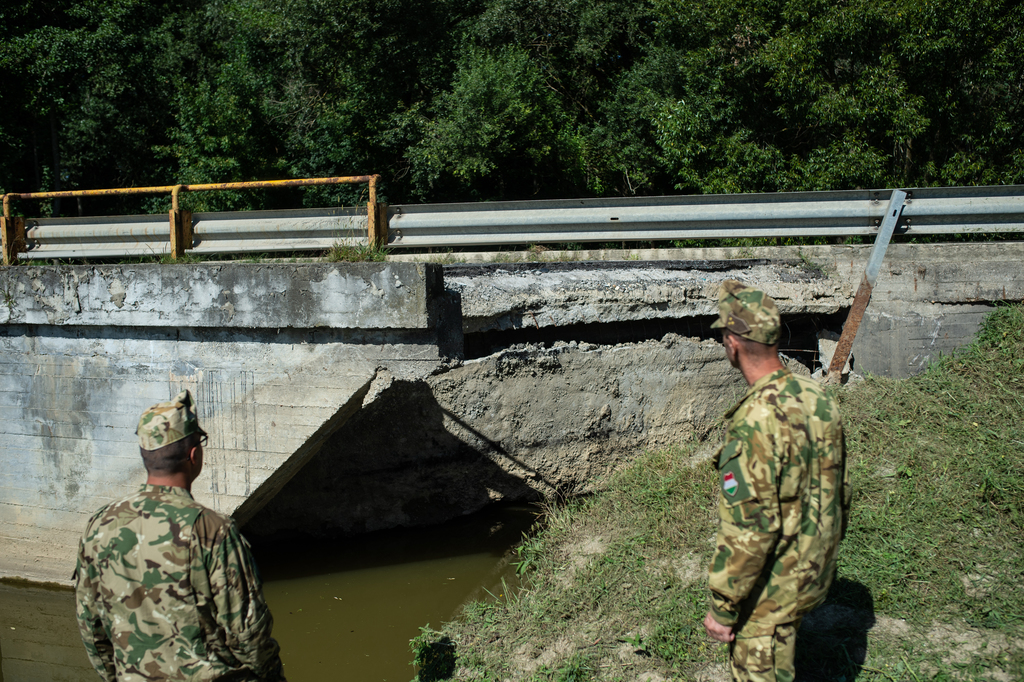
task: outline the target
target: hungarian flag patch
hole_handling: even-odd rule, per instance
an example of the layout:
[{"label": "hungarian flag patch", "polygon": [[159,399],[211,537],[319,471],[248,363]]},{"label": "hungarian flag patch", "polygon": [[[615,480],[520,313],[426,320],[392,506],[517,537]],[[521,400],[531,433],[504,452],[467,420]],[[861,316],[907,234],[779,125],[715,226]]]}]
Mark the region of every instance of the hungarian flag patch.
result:
[{"label": "hungarian flag patch", "polygon": [[730,496],[734,496],[739,485],[733,473],[731,472],[726,472],[723,476],[723,481],[722,486],[725,493]]}]

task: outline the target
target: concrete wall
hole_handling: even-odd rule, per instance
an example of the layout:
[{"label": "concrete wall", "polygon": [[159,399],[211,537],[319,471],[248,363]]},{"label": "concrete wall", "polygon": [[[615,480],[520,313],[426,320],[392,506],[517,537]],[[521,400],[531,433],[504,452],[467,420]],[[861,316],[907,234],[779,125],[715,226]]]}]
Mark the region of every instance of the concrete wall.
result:
[{"label": "concrete wall", "polygon": [[[135,488],[144,476],[132,433],[141,410],[188,387],[198,396],[203,424],[212,435],[207,470],[196,484],[196,498],[239,519],[251,536],[300,531],[333,534],[442,521],[494,501],[548,497],[588,490],[601,474],[641,450],[712,433],[723,410],[744,391],[741,377],[727,365],[711,329],[719,281],[732,276],[760,286],[777,299],[785,322],[784,347],[815,348],[817,331],[839,332],[871,247],[822,247],[549,255],[551,263],[446,268],[410,263],[351,265],[241,265],[5,268],[0,278],[0,575],[67,582],[78,536],[90,512]],[[854,371],[905,377],[970,340],[992,301],[1024,299],[1024,245],[1005,243],[945,246],[891,245],[854,350]],[[461,344],[484,339],[495,348],[460,363]],[[582,264],[555,259],[610,256],[622,263]],[[634,331],[641,339],[615,338]]]},{"label": "concrete wall", "polygon": [[[745,263],[740,278],[763,287],[778,302],[784,318],[798,322],[807,315],[824,315],[847,310],[862,278],[873,246],[821,246],[646,250],[554,251],[541,254],[548,262],[486,266],[489,254],[475,254],[476,268],[457,266],[445,274],[446,286],[461,296],[465,333],[635,321],[666,321],[713,315],[720,274]],[[1024,299],[1024,242],[918,245],[890,244],[853,351],[857,371],[903,378],[919,371],[941,354],[948,354],[971,338],[993,301],[1018,301]],[[602,261],[619,260],[621,268],[587,267],[573,261]],[[813,268],[822,268],[822,278],[804,278]],[[790,271],[777,269],[788,262]]]},{"label": "concrete wall", "polygon": [[280,266],[241,264],[237,265],[148,265],[109,267],[15,267],[0,269],[0,289],[6,302],[0,309],[0,538],[0,575],[67,582],[72,570],[75,544],[89,514],[104,504],[132,491],[145,479],[133,430],[143,409],[188,387],[198,399],[201,423],[210,434],[205,471],[192,490],[199,501],[244,521],[269,500],[359,406],[379,367],[406,378],[425,377],[440,363],[439,321],[444,317],[441,272],[437,266],[386,264]]},{"label": "concrete wall", "polygon": [[[1024,301],[1024,245],[1016,241],[984,244],[917,245],[895,244],[889,247],[853,349],[860,370],[884,376],[905,377],[921,371],[940,356],[950,354],[972,338],[994,301]],[[871,247],[814,247],[811,257],[820,261],[853,286],[859,284]]]}]

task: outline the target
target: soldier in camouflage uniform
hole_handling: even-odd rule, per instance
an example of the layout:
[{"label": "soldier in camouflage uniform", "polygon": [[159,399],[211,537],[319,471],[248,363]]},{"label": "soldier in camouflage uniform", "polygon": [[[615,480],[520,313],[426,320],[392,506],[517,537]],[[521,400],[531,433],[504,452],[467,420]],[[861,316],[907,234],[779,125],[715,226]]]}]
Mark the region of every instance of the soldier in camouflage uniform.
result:
[{"label": "soldier in camouflage uniform", "polygon": [[105,506],[90,518],[80,544],[76,569],[77,618],[88,656],[103,679],[136,681],[169,680],[283,680],[279,646],[271,636],[272,619],[248,545],[232,520],[200,505],[190,495],[191,484],[202,470],[204,431],[199,427],[193,399],[187,390],[170,401],[153,406],[142,415],[137,432],[148,477],[145,485],[128,497]]},{"label": "soldier in camouflage uniform", "polygon": [[711,326],[721,328],[727,357],[743,374],[750,387],[740,401],[725,414],[729,431],[714,460],[719,472],[719,529],[709,575],[711,606],[703,624],[715,640],[729,643],[733,680],[792,682],[796,633],[802,617],[823,601],[834,576],[838,546],[845,531],[851,492],[845,461],[844,437],[838,407],[816,382],[790,373],[779,360],[780,317],[774,301],[762,292],[731,279],[720,286],[720,318]]}]

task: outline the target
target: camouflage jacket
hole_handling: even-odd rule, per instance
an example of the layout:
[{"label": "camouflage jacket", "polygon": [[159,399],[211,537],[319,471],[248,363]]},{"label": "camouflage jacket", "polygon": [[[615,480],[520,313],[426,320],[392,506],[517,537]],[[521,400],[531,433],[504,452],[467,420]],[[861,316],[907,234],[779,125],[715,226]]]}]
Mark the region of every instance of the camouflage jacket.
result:
[{"label": "camouflage jacket", "polygon": [[815,381],[796,376],[784,368],[759,379],[724,417],[729,420],[727,436],[716,457],[720,483],[719,504],[720,524],[709,574],[713,618],[723,625],[735,625],[740,618],[769,626],[795,621],[822,601],[834,577],[838,545],[844,533],[851,497],[843,433],[838,406]]},{"label": "camouflage jacket", "polygon": [[90,519],[80,544],[76,572],[77,619],[89,658],[104,680],[215,680],[229,675],[231,680],[281,680],[281,665],[278,643],[271,637],[272,621],[249,548],[232,519],[199,505],[184,488],[145,485],[136,493],[102,508]]}]

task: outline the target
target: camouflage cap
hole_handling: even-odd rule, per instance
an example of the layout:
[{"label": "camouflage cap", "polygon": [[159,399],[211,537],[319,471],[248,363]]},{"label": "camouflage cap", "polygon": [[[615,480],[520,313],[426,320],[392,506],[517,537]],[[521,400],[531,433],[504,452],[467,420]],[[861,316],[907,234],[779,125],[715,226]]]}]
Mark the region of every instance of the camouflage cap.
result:
[{"label": "camouflage cap", "polygon": [[742,337],[767,345],[775,345],[780,339],[780,316],[775,302],[762,291],[745,285],[737,280],[724,280],[719,289],[719,301],[720,317],[711,326],[715,328],[724,328]]},{"label": "camouflage cap", "polygon": [[146,450],[154,450],[178,441],[195,433],[206,435],[199,426],[194,401],[188,390],[183,390],[172,401],[156,404],[145,411],[141,417],[136,431],[140,446]]}]

